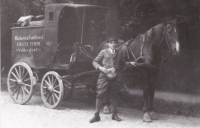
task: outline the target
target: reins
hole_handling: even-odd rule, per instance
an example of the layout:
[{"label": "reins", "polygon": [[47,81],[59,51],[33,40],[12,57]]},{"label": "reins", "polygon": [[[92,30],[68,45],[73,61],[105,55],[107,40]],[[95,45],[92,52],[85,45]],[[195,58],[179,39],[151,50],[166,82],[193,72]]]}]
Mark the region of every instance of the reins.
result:
[{"label": "reins", "polygon": [[94,59],[96,57],[92,57],[83,47],[79,47],[81,53],[82,53],[86,56],[91,59]]}]

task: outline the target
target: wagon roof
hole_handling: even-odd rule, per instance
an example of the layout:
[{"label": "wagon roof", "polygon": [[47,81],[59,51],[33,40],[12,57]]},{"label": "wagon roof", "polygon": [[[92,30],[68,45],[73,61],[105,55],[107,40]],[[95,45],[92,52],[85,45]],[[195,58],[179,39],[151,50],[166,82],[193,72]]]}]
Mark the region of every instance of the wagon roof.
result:
[{"label": "wagon roof", "polygon": [[108,9],[108,8],[101,6],[92,5],[86,4],[70,4],[64,3],[61,3],[57,4],[49,4],[45,6],[52,6],[56,7],[54,6],[63,7],[68,7],[77,8],[84,7],[88,7],[101,8]]}]

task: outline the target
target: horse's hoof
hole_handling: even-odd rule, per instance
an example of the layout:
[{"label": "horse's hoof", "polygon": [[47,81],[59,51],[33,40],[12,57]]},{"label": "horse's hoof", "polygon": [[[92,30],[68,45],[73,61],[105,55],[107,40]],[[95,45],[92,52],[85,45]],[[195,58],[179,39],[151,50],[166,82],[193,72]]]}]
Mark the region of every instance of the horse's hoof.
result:
[{"label": "horse's hoof", "polygon": [[110,107],[106,105],[103,110],[103,113],[106,114],[110,114],[111,112]]},{"label": "horse's hoof", "polygon": [[152,120],[158,120],[159,119],[158,115],[154,112],[151,112],[149,113]]},{"label": "horse's hoof", "polygon": [[145,112],[143,118],[143,122],[152,122],[152,120],[148,112]]}]

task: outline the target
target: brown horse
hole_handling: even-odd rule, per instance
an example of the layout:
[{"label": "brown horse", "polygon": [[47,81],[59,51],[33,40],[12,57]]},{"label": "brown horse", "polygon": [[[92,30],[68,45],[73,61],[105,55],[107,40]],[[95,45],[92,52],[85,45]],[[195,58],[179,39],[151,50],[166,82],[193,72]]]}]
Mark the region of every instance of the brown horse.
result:
[{"label": "brown horse", "polygon": [[[143,93],[144,104],[143,109],[144,112],[143,121],[147,122],[151,122],[154,119],[156,119],[156,117],[152,115],[153,111],[153,102],[155,89],[155,85],[154,83],[156,79],[156,75],[159,70],[160,65],[164,62],[163,58],[169,57],[170,53],[174,53],[172,54],[175,55],[180,52],[179,51],[179,42],[177,29],[175,21],[169,21],[171,22],[162,23],[150,29],[146,32],[143,34],[138,35],[136,38],[122,43],[117,47],[118,53],[117,59],[115,64],[115,68],[118,73],[117,83],[124,84],[124,82],[129,80],[132,75],[136,70],[140,72],[144,72],[143,76],[145,76],[146,80],[144,80]],[[162,52],[165,47],[169,49],[168,53],[163,56]],[[135,62],[136,67],[132,65],[128,62]]]}]

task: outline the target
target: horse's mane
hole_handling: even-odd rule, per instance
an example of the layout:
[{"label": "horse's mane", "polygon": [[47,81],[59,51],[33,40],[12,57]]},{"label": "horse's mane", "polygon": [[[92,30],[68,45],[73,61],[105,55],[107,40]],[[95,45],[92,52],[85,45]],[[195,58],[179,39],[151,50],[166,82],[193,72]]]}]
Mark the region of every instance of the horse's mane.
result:
[{"label": "horse's mane", "polygon": [[151,28],[144,33],[142,34],[138,34],[140,35],[136,36],[135,40],[142,40],[140,41],[145,42],[147,39],[152,38],[155,33],[156,30],[159,30],[157,29],[165,25],[164,24],[164,23],[161,23]]},{"label": "horse's mane", "polygon": [[144,33],[142,34],[138,34],[140,35],[136,36],[136,38],[123,42],[119,44],[118,44],[117,48],[118,47],[124,44],[125,42],[127,46],[129,43],[130,42],[133,40],[140,40],[140,42],[145,42],[146,40],[151,38],[152,36],[153,38],[154,30],[155,30],[163,24],[162,22],[161,24],[159,24],[151,28]]}]

